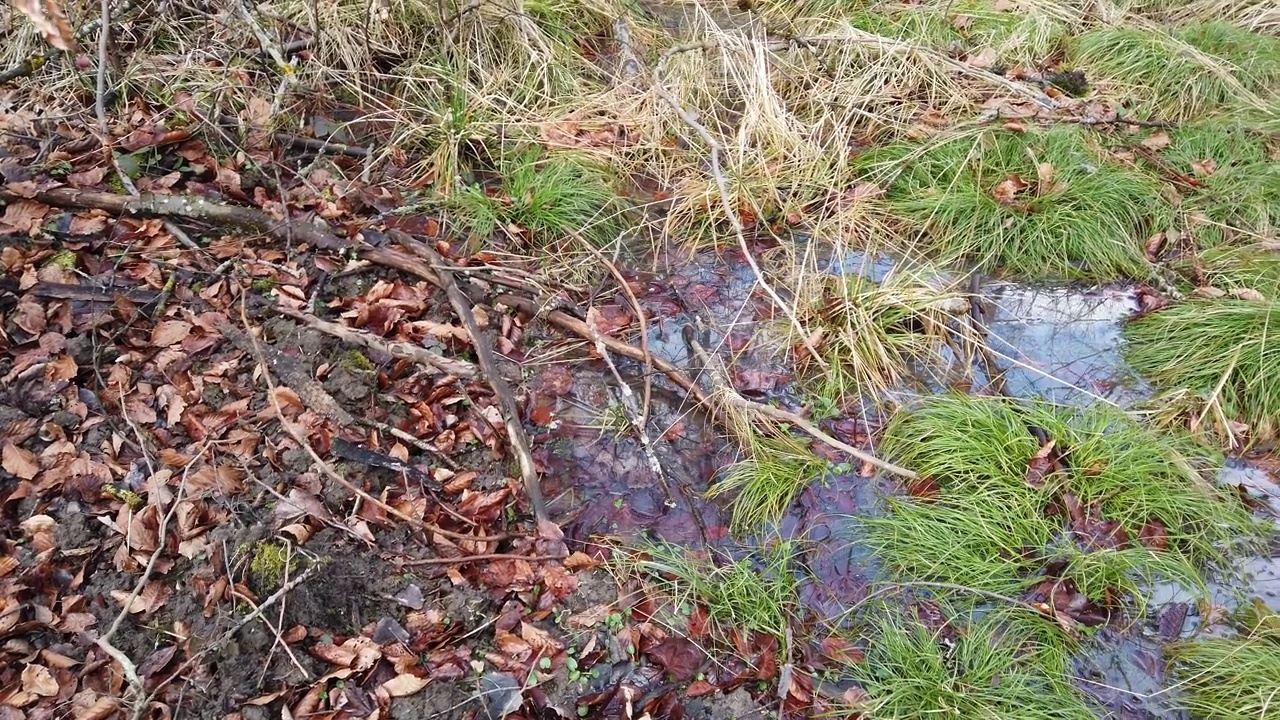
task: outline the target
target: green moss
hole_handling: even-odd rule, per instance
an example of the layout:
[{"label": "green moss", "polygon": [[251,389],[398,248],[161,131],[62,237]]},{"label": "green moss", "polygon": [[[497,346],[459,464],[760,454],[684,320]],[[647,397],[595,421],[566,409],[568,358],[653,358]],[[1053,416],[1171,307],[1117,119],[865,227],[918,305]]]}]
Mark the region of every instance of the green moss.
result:
[{"label": "green moss", "polygon": [[1280,327],[1280,299],[1273,295],[1265,300],[1236,299],[1227,297],[1215,299],[1192,299],[1142,317],[1126,325],[1126,359],[1133,369],[1162,389],[1187,389],[1197,394],[1203,401],[1216,403],[1226,418],[1247,423],[1252,439],[1259,440],[1275,437],[1280,410],[1280,346],[1275,335]]},{"label": "green moss", "polygon": [[[890,457],[939,483],[937,498],[892,500],[889,515],[864,520],[870,530],[869,541],[897,574],[1015,595],[1051,577],[1069,579],[1087,596],[1099,602],[1106,597],[1129,596],[1141,605],[1142,588],[1160,578],[1198,590],[1206,572],[1226,569],[1239,546],[1259,542],[1262,533],[1241,504],[1212,487],[1218,457],[1179,436],[1155,433],[1108,407],[1079,410],[985,398],[939,396],[897,415],[888,427],[882,449]],[[1040,428],[1064,456],[1066,471],[1047,475],[1041,484],[1028,481],[1028,467],[1041,445],[1031,431]],[[1071,520],[1072,505],[1089,520],[1087,530]],[[1139,541],[1154,532],[1161,538],[1158,543]],[[1104,522],[1119,530],[1101,531]],[[1119,541],[1103,543],[1108,535]]]},{"label": "green moss", "polygon": [[256,589],[262,593],[271,593],[283,586],[287,576],[295,575],[299,566],[299,556],[284,543],[279,541],[263,541],[254,545],[250,559],[249,570]]},{"label": "green moss", "polygon": [[1141,244],[1153,228],[1165,228],[1173,211],[1162,197],[1160,183],[1147,174],[1106,159],[1082,129],[1061,127],[1042,132],[983,131],[946,139],[927,146],[897,145],[867,154],[860,162],[870,179],[888,181],[890,206],[916,224],[924,247],[944,263],[972,261],[989,270],[1002,269],[1030,278],[1068,277],[1106,281],[1125,276],[1145,277],[1148,271]]},{"label": "green moss", "polygon": [[341,366],[349,370],[362,373],[366,373],[373,372],[376,368],[373,362],[365,355],[361,352],[353,349],[345,352],[339,362]]},{"label": "green moss", "polygon": [[77,261],[77,257],[75,251],[64,249],[56,252],[45,261],[45,267],[55,266],[70,270],[75,268]]}]

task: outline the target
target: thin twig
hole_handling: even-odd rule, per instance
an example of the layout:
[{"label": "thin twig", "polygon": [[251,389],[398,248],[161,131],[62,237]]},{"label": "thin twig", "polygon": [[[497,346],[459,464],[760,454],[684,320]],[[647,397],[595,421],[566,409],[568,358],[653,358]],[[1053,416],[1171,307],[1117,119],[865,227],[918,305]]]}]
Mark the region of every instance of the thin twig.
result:
[{"label": "thin twig", "polygon": [[95,108],[100,130],[104,139],[104,144],[108,140],[110,135],[106,111],[106,78],[108,59],[110,28],[110,0],[101,0],[101,26],[99,31],[98,54],[98,64],[96,80],[96,87]]},{"label": "thin twig", "polygon": [[644,388],[643,401],[639,414],[639,419],[642,425],[647,421],[651,406],[653,361],[648,342],[648,328],[646,315],[634,293],[614,262],[608,259],[603,253],[588,242],[582,242],[581,245],[589,249],[611,273],[627,297],[637,317],[639,325],[639,347],[645,358]]},{"label": "thin twig", "polygon": [[716,47],[715,43],[708,41],[674,46],[662,53],[653,73],[653,90],[668,103],[686,125],[693,129],[710,148],[710,170],[719,192],[720,200],[726,215],[734,231],[740,250],[755,276],[756,281],[780,310],[785,314],[810,354],[821,368],[827,369],[828,365],[813,345],[795,313],[771,287],[754,257],[746,238],[745,228],[729,194],[728,185],[721,166],[722,145],[696,117],[682,106],[678,98],[662,84],[666,64],[674,55],[695,50]]},{"label": "thin twig", "polygon": [[797,414],[778,407],[749,400],[739,394],[715,369],[716,365],[708,353],[697,341],[692,326],[685,326],[686,341],[717,382],[719,393],[730,405],[768,419],[793,426],[802,430],[813,438],[845,452],[864,463],[907,479],[914,479],[918,477],[915,472],[879,458],[833,437],[807,419]]},{"label": "thin twig", "polygon": [[[438,252],[425,243],[404,243],[412,251],[425,253],[425,259],[437,267],[437,274],[455,312],[470,335],[481,371],[492,388],[500,404],[510,443],[518,459],[525,491],[535,516],[540,523],[549,520],[529,442],[521,421],[519,408],[506,380],[500,372],[492,350],[485,341],[470,307],[470,303],[453,278],[451,267]],[[403,239],[413,240],[405,234],[394,230],[387,234],[399,242]]]},{"label": "thin twig", "polygon": [[304,323],[309,327],[349,343],[362,346],[366,348],[389,356],[411,360],[441,372],[463,378],[472,379],[479,376],[479,369],[469,362],[449,358],[421,347],[408,343],[388,341],[369,333],[318,318],[310,314],[282,306],[275,306],[276,312]]}]

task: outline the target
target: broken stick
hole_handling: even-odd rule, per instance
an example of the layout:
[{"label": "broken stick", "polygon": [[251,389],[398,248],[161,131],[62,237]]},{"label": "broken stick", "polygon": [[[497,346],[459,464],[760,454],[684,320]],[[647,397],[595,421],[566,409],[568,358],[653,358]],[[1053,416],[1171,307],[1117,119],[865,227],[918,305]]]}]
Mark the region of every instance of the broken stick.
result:
[{"label": "broken stick", "polygon": [[455,281],[451,265],[429,245],[417,242],[405,233],[392,230],[387,234],[412,252],[419,254],[434,267],[439,283],[445,291],[453,308],[470,336],[482,374],[489,383],[499,402],[510,443],[518,459],[525,491],[535,516],[540,523],[549,519],[529,441],[521,421],[521,413],[509,385],[499,369],[493,351],[484,340],[471,308],[471,303]]}]

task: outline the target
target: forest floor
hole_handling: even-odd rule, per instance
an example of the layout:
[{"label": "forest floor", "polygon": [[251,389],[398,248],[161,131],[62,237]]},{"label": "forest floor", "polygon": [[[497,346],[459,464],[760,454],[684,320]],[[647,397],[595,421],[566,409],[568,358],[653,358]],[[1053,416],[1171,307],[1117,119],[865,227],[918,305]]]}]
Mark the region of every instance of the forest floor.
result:
[{"label": "forest floor", "polygon": [[1280,718],[1280,582],[1275,521],[1280,515],[1280,347],[1271,336],[1280,315],[1280,12],[1249,0],[944,0],[878,3],[784,0],[721,4],[603,0],[106,2],[18,0],[0,11],[0,641],[0,718],[609,718]]}]

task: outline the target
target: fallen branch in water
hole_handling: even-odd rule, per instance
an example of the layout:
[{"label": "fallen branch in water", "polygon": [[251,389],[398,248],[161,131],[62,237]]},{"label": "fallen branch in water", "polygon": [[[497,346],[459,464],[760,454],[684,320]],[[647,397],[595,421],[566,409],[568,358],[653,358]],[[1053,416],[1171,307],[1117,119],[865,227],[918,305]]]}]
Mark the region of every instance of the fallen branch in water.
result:
[{"label": "fallen branch in water", "polygon": [[719,365],[697,341],[693,327],[686,324],[684,329],[686,342],[693,352],[708,370],[716,387],[717,395],[731,406],[757,416],[798,428],[815,439],[847,453],[858,460],[890,473],[909,479],[918,478],[915,472],[879,458],[835,438],[804,417],[781,408],[747,399],[741,395],[730,385],[727,377],[717,369]]}]

